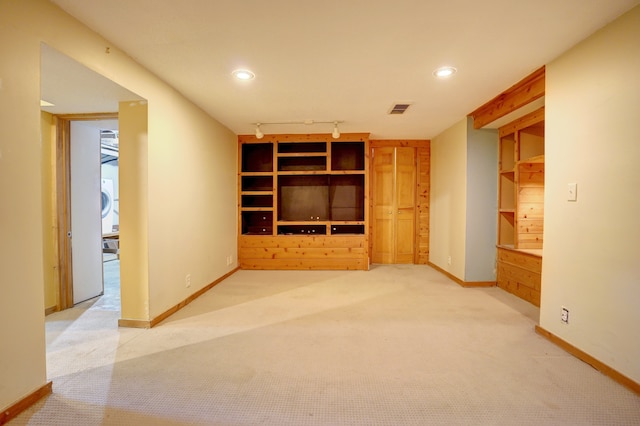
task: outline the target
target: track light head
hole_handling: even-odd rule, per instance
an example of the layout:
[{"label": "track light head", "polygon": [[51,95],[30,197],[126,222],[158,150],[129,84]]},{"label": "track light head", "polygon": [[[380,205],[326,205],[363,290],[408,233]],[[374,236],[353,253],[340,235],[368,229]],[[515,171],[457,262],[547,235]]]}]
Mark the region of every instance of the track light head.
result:
[{"label": "track light head", "polygon": [[338,123],[336,120],[334,123],[334,128],[332,133],[332,137],[335,139],[337,139],[340,137],[340,133],[338,127]]},{"label": "track light head", "polygon": [[261,131],[260,127],[260,123],[257,123],[256,125],[256,129],[255,134],[257,139],[261,139],[265,136],[264,135]]}]

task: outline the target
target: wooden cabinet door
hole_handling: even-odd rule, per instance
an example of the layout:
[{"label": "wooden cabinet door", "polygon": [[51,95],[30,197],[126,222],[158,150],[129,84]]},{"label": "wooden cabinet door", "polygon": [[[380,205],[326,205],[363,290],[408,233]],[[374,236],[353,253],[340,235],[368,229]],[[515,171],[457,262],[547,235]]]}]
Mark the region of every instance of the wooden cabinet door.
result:
[{"label": "wooden cabinet door", "polygon": [[416,184],[415,148],[396,148],[396,214],[395,263],[414,263],[415,212]]},{"label": "wooden cabinet door", "polygon": [[373,164],[373,240],[372,263],[414,263],[414,258],[416,169],[415,164],[415,149],[403,147],[383,147],[374,149]]}]

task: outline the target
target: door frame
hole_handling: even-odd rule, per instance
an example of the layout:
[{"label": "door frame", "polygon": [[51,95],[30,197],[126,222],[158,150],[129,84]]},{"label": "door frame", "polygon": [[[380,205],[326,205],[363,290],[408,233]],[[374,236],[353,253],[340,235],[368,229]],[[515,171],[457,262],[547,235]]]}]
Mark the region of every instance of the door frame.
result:
[{"label": "door frame", "polygon": [[71,140],[70,129],[72,121],[94,121],[118,119],[118,112],[110,113],[62,114],[54,115],[56,130],[55,144],[56,156],[55,170],[56,206],[56,212],[58,255],[58,280],[59,284],[57,309],[62,310],[73,307],[73,280],[71,246],[69,235],[71,231],[71,199],[70,194],[71,177],[70,148]]}]

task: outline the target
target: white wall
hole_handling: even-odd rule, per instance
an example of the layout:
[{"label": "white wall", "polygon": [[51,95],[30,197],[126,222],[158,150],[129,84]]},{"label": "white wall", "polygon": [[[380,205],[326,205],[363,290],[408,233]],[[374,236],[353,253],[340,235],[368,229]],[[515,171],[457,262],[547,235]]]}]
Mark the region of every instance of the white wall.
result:
[{"label": "white wall", "polygon": [[18,22],[28,13],[22,10],[22,17],[16,18],[10,9],[25,9],[21,1],[0,1],[0,95],[0,321],[0,341],[2,345],[0,352],[0,410],[45,384],[46,377],[45,368],[43,241],[42,163],[44,159],[41,138],[39,102],[39,42],[33,36],[23,39],[29,30]]},{"label": "white wall", "polygon": [[[199,109],[177,95],[168,103],[149,103],[150,118],[149,125],[149,269],[151,318],[155,317],[235,267],[237,250],[237,138],[216,122],[210,119]],[[189,273],[192,284],[190,288],[185,288],[185,277]],[[234,265],[226,266],[226,256],[233,256]],[[187,126],[176,126],[175,123],[191,123]]]},{"label": "white wall", "polygon": [[[0,340],[5,343],[0,353],[0,409],[8,406],[45,384],[44,310],[43,285],[43,214],[47,214],[42,201],[42,161],[40,99],[40,46],[43,42],[148,100],[148,157],[145,164],[148,181],[148,214],[140,219],[148,225],[148,283],[141,283],[141,288],[148,287],[148,299],[140,317],[133,319],[148,320],[236,267],[225,263],[226,255],[236,253],[236,136],[99,36],[45,0],[2,0],[0,4],[0,197],[0,291]],[[191,288],[185,288],[184,273],[191,273]],[[106,53],[105,46],[111,46],[110,53]]]},{"label": "white wall", "polygon": [[498,130],[473,129],[473,120],[470,116],[467,120],[467,190],[465,264],[465,282],[490,282],[496,280],[497,206],[498,170]]},{"label": "white wall", "polygon": [[[640,6],[632,10],[549,64],[546,69],[546,131],[545,216],[540,326],[634,380],[640,383],[640,174],[638,167],[640,150]],[[567,185],[570,181],[578,184],[577,202],[566,201]],[[560,322],[560,311],[563,306],[570,310],[570,323],[566,325]]]},{"label": "white wall", "polygon": [[[467,157],[467,121],[463,119],[431,140],[431,178],[429,262],[448,272],[458,278],[464,281],[465,267],[466,213]],[[447,263],[451,256],[451,265]]]}]

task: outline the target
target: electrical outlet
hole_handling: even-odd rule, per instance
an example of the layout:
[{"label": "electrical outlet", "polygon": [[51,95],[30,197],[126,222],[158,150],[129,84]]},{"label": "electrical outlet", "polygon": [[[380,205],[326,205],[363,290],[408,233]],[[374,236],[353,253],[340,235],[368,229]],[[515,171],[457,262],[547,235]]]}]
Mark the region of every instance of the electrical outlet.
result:
[{"label": "electrical outlet", "polygon": [[185,287],[188,288],[191,286],[191,276],[192,275],[188,274],[186,275],[185,276]]},{"label": "electrical outlet", "polygon": [[561,320],[563,323],[568,324],[569,322],[569,311],[567,308],[563,307],[562,306],[561,315]]},{"label": "electrical outlet", "polygon": [[449,255],[447,261],[448,265],[451,265],[452,261],[451,255],[450,257]]}]

